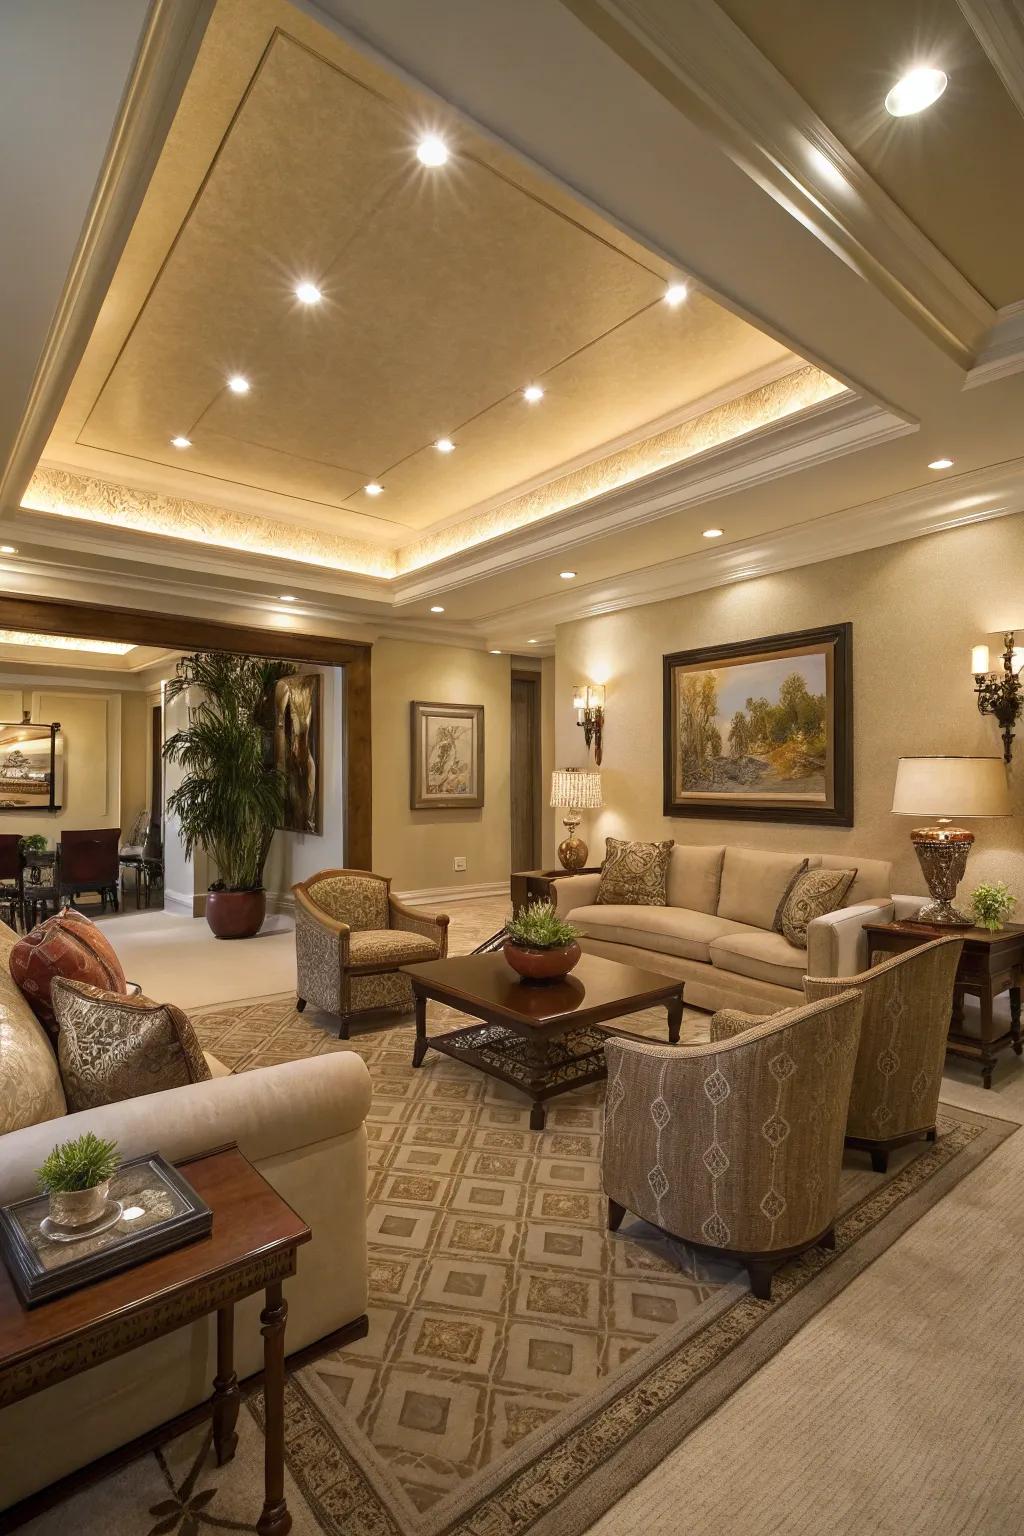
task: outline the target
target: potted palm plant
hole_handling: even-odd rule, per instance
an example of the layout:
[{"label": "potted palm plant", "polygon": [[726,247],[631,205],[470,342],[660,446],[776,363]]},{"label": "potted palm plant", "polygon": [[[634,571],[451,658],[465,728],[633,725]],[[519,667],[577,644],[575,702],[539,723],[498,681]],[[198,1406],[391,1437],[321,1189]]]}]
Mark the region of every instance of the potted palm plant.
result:
[{"label": "potted palm plant", "polygon": [[215,864],[218,878],[210,885],[206,903],[207,922],[217,938],[249,938],[258,932],[267,913],[263,874],[274,831],[283,822],[284,778],[274,765],[271,746],[273,693],[276,682],[294,670],[285,662],[218,652],[201,652],[181,658],[164,694],[167,702],[186,694],[188,725],[165,741],[164,758],[182,767],[183,779],[167,799],[167,812],[178,819],[182,844],[189,859],[201,846]]}]

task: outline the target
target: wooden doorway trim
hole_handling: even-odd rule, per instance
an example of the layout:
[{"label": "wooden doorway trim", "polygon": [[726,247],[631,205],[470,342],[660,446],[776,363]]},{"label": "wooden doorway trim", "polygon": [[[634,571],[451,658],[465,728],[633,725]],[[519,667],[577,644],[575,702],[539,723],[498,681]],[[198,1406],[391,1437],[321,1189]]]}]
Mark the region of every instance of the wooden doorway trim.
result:
[{"label": "wooden doorway trim", "polygon": [[344,669],[345,732],[344,774],[344,841],[347,867],[372,869],[371,644],[294,631],[278,631],[162,613],[4,594],[0,599],[0,627],[28,632],[128,642],[143,645],[162,645],[183,651],[221,650],[339,666]]}]

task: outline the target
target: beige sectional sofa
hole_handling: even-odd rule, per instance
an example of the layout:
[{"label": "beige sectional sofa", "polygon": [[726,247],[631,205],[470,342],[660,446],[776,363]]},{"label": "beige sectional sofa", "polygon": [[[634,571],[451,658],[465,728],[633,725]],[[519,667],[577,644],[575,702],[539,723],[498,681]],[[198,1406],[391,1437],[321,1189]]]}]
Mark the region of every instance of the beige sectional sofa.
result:
[{"label": "beige sectional sofa", "polygon": [[[850,976],[869,964],[864,922],[892,919],[891,863],[850,854],[780,853],[733,845],[676,845],[672,848],[667,887],[668,904],[663,907],[596,904],[600,875],[589,874],[557,879],[551,888],[557,911],[581,928],[583,950],[684,979],[686,1002],[698,1008],[773,1009],[803,1002],[803,976]],[[794,947],[774,926],[776,914],[789,885],[806,857],[809,867],[857,869],[845,907],[809,923],[807,950]]]},{"label": "beige sectional sofa", "polygon": [[[367,1157],[364,1121],[370,1102],[369,1074],[356,1053],[337,1053],[232,1075],[213,1062],[213,1080],[68,1115],[55,1058],[44,1032],[9,975],[8,954],[16,936],[0,923],[0,1204],[35,1193],[35,1171],[53,1145],[89,1130],[117,1140],[124,1158],[159,1150],[176,1162],[233,1140],[314,1231],[312,1241],[299,1251],[297,1275],[284,1285],[289,1308],[285,1346],[292,1353],[360,1317],[366,1310],[365,1190]],[[215,1370],[214,1323],[210,1317],[0,1411],[0,1510],[208,1398]],[[238,1306],[235,1331],[237,1371],[243,1378],[262,1366],[258,1295]]]}]

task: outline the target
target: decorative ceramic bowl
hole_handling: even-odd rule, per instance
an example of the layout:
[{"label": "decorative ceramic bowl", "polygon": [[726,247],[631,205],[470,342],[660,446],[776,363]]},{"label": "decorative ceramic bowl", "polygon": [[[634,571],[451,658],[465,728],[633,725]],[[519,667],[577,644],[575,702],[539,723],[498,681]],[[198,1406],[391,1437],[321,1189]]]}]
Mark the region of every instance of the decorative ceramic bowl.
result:
[{"label": "decorative ceramic bowl", "polygon": [[87,1226],[101,1218],[107,1209],[110,1183],[108,1179],[89,1189],[74,1191],[51,1191],[49,1195],[49,1218],[60,1227],[75,1228]]},{"label": "decorative ceramic bowl", "polygon": [[528,984],[548,984],[563,980],[579,962],[582,952],[576,940],[564,945],[543,948],[523,946],[511,940],[506,940],[503,949],[504,958],[511,968]]}]

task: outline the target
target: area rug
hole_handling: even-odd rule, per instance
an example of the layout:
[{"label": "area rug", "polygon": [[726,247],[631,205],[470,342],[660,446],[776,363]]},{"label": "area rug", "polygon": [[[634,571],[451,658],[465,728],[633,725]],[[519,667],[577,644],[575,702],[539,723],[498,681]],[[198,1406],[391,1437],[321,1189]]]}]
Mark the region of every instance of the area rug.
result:
[{"label": "area rug", "polygon": [[[287,1390],[287,1461],[295,1530],[356,1536],[578,1536],[638,1481],[821,1308],[1016,1129],[1015,1125],[943,1105],[936,1144],[913,1145],[894,1155],[888,1176],[873,1175],[863,1154],[847,1154],[835,1253],[816,1249],[778,1271],[771,1302],[756,1301],[737,1266],[703,1258],[634,1219],[607,1233],[599,1165],[603,1084],[551,1101],[546,1131],[529,1131],[529,1104],[512,1090],[434,1052],[412,1071],[413,1029],[407,1020],[338,1043],[326,1017],[296,1013],[290,996],[208,1009],[194,1016],[204,1046],[236,1071],[341,1049],[357,1050],[371,1071],[369,1228],[370,1330],[367,1339],[315,1359],[291,1375]],[[252,1483],[212,1464],[201,1431],[186,1438],[74,1501],[74,1529],[190,1535],[206,1527],[252,1529]],[[664,1039],[663,1011],[626,1020],[630,1032]],[[256,1394],[242,1441],[251,1459],[263,1405]],[[430,1031],[455,1027],[461,1016],[432,1005]],[[73,1512],[66,1506],[32,1529],[66,1529]],[[683,1039],[706,1035],[706,1018],[688,1016]]]}]

